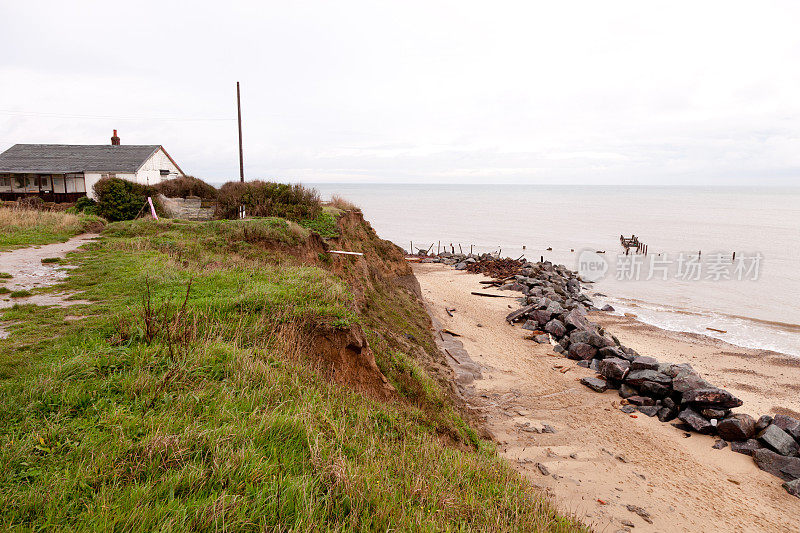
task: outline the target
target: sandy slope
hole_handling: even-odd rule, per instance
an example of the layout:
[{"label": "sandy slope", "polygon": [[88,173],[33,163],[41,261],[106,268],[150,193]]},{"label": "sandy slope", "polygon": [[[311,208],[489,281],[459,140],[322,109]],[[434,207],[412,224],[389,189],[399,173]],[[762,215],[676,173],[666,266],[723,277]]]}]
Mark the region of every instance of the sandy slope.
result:
[{"label": "sandy slope", "polygon": [[[437,265],[414,265],[429,311],[442,326],[462,335],[459,339],[474,360],[482,366],[484,376],[465,392],[468,400],[485,419],[488,429],[498,438],[500,452],[551,494],[563,509],[574,512],[598,531],[619,531],[634,526],[634,531],[800,531],[800,499],[787,494],[778,479],[757,469],[751,458],[728,450],[712,450],[715,438],[693,434],[689,437],[676,428],[640,414],[634,418],[619,411],[619,398],[615,390],[598,395],[578,383],[579,378],[594,374],[553,353],[550,347],[524,339],[526,331],[506,323],[504,317],[517,302],[509,298],[488,298],[470,295],[482,278]],[[641,353],[667,361],[689,361],[715,383],[739,393],[746,402],[743,411],[762,414],[777,404],[799,410],[796,385],[800,382],[800,369],[775,356],[759,357],[758,353],[704,338],[667,333],[623,318],[601,317],[609,330]],[[626,506],[634,504],[650,514],[652,525]],[[538,433],[545,423],[556,429],[555,433]],[[457,309],[450,318],[445,307]],[[549,475],[543,474],[536,463],[543,465]]]}]

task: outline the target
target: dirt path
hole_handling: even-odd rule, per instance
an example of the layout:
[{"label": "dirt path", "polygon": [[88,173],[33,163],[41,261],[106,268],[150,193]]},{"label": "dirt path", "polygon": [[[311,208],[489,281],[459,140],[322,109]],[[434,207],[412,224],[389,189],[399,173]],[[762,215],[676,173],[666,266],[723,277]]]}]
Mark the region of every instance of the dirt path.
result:
[{"label": "dirt path", "polygon": [[[0,272],[11,274],[12,278],[0,284],[11,292],[45,287],[57,284],[67,276],[70,266],[62,266],[57,263],[43,264],[41,260],[49,258],[64,258],[69,252],[77,250],[81,246],[96,238],[97,234],[81,234],[65,242],[0,252]],[[27,303],[45,306],[66,306],[91,303],[83,300],[67,300],[71,293],[50,293],[46,294],[34,294],[26,297],[12,298],[7,294],[0,295],[0,309],[12,307],[13,305]],[[0,324],[0,338],[4,338],[7,334]]]},{"label": "dirt path", "polygon": [[[506,324],[504,317],[517,302],[504,298],[487,298],[471,295],[480,277],[436,265],[413,265],[431,315],[444,327],[462,335],[459,339],[473,360],[481,365],[483,377],[465,388],[466,399],[485,418],[487,426],[500,443],[499,451],[537,484],[553,494],[557,504],[581,517],[598,531],[799,531],[800,499],[787,494],[778,479],[757,469],[751,458],[728,450],[713,450],[714,438],[694,434],[690,436],[672,426],[638,413],[635,418],[620,411],[617,391],[598,394],[579,384],[579,378],[594,374],[553,353],[551,347],[525,339],[525,330]],[[686,342],[682,354],[693,353],[693,346]],[[635,330],[628,330],[624,342],[636,336]],[[445,307],[456,308],[451,318],[445,311]]]}]

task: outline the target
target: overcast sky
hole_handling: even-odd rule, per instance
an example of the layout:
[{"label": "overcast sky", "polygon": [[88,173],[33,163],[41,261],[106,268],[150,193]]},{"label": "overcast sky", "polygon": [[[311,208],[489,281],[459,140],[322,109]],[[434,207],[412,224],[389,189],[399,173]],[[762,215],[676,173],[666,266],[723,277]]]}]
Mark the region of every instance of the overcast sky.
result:
[{"label": "overcast sky", "polygon": [[238,177],[235,82],[241,81],[246,177],[311,182],[477,182],[797,185],[800,174],[800,1],[673,1],[474,2],[400,1],[117,2],[0,2],[0,33],[4,42],[0,63],[0,151],[16,143],[106,144],[116,127],[124,144],[162,144],[187,172],[216,182]]}]

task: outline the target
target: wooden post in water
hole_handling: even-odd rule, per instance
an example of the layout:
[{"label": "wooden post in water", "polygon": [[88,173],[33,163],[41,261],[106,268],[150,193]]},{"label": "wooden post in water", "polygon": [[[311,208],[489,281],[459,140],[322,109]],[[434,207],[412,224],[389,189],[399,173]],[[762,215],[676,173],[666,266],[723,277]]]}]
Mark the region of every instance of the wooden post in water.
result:
[{"label": "wooden post in water", "polygon": [[438,241],[437,248],[437,256],[439,256],[440,255],[441,241]]},{"label": "wooden post in water", "polygon": [[470,255],[472,255],[473,251],[473,246],[471,243],[470,248]]},{"label": "wooden post in water", "polygon": [[733,252],[732,259],[732,261],[735,261],[736,252]]},{"label": "wooden post in water", "polygon": [[413,255],[414,255],[413,241],[410,241],[410,254]]},{"label": "wooden post in water", "polygon": [[463,252],[460,242],[459,244],[459,249],[461,254],[463,254]]}]

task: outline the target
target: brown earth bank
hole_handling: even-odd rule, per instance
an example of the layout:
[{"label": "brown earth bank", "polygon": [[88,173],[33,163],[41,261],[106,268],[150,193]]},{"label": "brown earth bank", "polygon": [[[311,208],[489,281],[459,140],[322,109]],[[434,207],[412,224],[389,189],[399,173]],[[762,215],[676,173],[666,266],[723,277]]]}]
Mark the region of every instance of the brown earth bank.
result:
[{"label": "brown earth bank", "polygon": [[[504,318],[517,304],[514,298],[489,298],[473,295],[483,277],[433,264],[414,264],[414,270],[431,317],[440,328],[455,332],[473,361],[480,365],[482,378],[461,388],[467,403],[499,442],[499,452],[552,495],[564,511],[572,512],[599,531],[800,531],[800,500],[784,491],[779,479],[758,469],[749,456],[713,448],[716,438],[686,432],[639,413],[628,415],[619,410],[620,398],[615,390],[597,394],[579,383],[580,378],[595,374],[553,352],[552,347],[527,340],[528,332],[508,324]],[[800,411],[798,388],[800,368],[793,359],[770,352],[744,349],[698,335],[668,332],[625,318],[595,312],[591,318],[641,354],[676,363],[688,362],[714,384],[731,390],[745,402],[738,412],[760,414]],[[480,288],[481,292],[512,296],[516,293]]]}]

